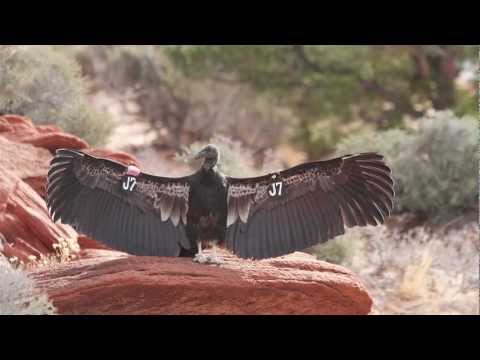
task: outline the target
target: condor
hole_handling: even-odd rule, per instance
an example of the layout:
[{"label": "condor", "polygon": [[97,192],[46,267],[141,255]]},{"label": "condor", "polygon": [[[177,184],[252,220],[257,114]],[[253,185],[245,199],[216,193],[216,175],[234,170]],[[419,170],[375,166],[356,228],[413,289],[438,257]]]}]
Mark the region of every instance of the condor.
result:
[{"label": "condor", "polygon": [[301,250],[343,234],[346,227],[382,224],[392,210],[394,193],[391,171],[380,154],[364,153],[344,156],[330,160],[305,163],[285,170],[258,177],[238,178],[226,176],[218,170],[219,152],[216,146],[208,145],[194,157],[204,160],[201,168],[192,175],[177,178],[161,177],[142,173],[135,167],[128,167],[116,162],[91,156],[79,151],[59,149],[52,161],[48,175],[47,205],[54,220],[69,224],[78,230],[117,249],[138,255],[163,256],[189,256],[199,263],[222,263],[215,252],[208,255],[202,250],[208,245],[225,247],[239,257],[257,259],[275,257]]}]

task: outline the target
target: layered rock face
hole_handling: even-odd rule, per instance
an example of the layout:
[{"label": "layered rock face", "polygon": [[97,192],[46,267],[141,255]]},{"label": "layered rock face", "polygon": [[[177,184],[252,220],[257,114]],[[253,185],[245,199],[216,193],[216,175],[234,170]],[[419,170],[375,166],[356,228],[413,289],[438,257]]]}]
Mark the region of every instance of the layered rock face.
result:
[{"label": "layered rock face", "polygon": [[70,226],[59,223],[54,224],[49,215],[44,201],[45,195],[46,177],[49,165],[55,151],[60,148],[67,148],[81,150],[96,156],[106,157],[127,164],[139,165],[137,160],[129,154],[101,149],[90,148],[86,142],[75,136],[62,132],[57,126],[35,126],[30,119],[13,115],[0,116],[0,251],[9,258],[14,257],[25,263],[48,256],[58,255],[62,250],[67,253],[74,253],[79,251],[79,241],[92,247],[104,248],[101,244],[84,236],[80,237]]},{"label": "layered rock face", "polygon": [[50,268],[39,268],[32,272],[41,289],[47,291],[53,303],[61,313],[78,314],[260,314],[268,315],[283,314],[368,314],[373,303],[366,289],[352,273],[345,268],[316,260],[313,256],[298,252],[284,257],[259,261],[242,260],[225,252],[221,254],[225,263],[219,266],[197,264],[186,258],[139,257],[108,250],[86,250],[81,259]]},{"label": "layered rock face", "polygon": [[[278,258],[259,261],[243,260],[223,251],[224,265],[218,266],[197,264],[186,258],[138,257],[113,250],[77,232],[68,225],[53,222],[49,216],[44,200],[46,179],[49,163],[58,148],[78,149],[93,155],[112,159],[128,165],[140,166],[134,157],[126,153],[92,148],[84,141],[53,126],[36,126],[28,119],[19,116],[7,115],[0,118],[0,250],[6,257],[37,264],[28,270],[37,281],[39,287],[47,293],[60,314],[368,314],[372,307],[372,299],[359,279],[346,268],[319,261],[307,254],[297,253]],[[43,263],[36,261],[51,256],[58,260]],[[70,256],[58,256],[59,252]]]}]

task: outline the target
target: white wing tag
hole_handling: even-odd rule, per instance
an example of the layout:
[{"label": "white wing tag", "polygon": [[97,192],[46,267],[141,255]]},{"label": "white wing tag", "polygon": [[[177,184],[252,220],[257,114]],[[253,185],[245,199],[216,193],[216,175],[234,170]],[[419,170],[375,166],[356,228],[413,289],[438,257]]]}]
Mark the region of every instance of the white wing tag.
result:
[{"label": "white wing tag", "polygon": [[140,170],[136,167],[131,165],[132,166],[128,166],[125,176],[123,176],[122,181],[122,190],[128,192],[132,192],[134,189],[136,185],[136,177],[140,174]]},{"label": "white wing tag", "polygon": [[272,178],[273,182],[269,185],[268,191],[268,195],[271,197],[282,197],[284,194],[284,188],[283,183],[278,177],[276,174],[273,174],[271,178]]},{"label": "white wing tag", "polygon": [[124,176],[122,180],[122,189],[123,191],[132,192],[134,189],[136,185],[136,177],[132,176]]}]

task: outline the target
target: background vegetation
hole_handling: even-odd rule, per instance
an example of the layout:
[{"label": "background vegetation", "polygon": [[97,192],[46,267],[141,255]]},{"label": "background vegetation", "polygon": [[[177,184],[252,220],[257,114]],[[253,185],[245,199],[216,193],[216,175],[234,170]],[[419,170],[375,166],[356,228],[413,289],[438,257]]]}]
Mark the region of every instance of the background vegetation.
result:
[{"label": "background vegetation", "polygon": [[297,143],[305,149],[310,157],[316,158],[332,151],[340,138],[365,124],[375,128],[383,129],[402,126],[405,116],[420,118],[432,109],[438,110],[453,109],[457,115],[476,113],[474,95],[457,86],[455,81],[462,67],[473,65],[476,54],[474,47],[460,46],[315,46],[289,45],[285,46],[178,46],[165,49],[168,55],[187,77],[195,79],[214,78],[221,82],[247,84],[263,95],[277,100],[292,111],[298,121],[295,131]]},{"label": "background vegetation", "polygon": [[470,212],[475,212],[478,206],[478,185],[477,181],[478,163],[478,124],[472,116],[458,118],[450,111],[442,111],[428,117],[421,118],[415,128],[393,129],[353,135],[341,141],[338,145],[338,154],[365,151],[377,151],[385,156],[393,171],[395,179],[396,203],[395,212],[414,212],[435,222],[448,221],[457,216]]},{"label": "background vegetation", "polygon": [[30,47],[0,46],[0,114],[16,114],[28,116],[36,123],[42,124],[47,123],[57,124],[65,130],[82,137],[93,145],[103,143],[112,129],[112,123],[107,114],[99,114],[89,106],[86,95],[88,83],[81,77],[79,65],[71,58],[48,47],[36,46]]}]

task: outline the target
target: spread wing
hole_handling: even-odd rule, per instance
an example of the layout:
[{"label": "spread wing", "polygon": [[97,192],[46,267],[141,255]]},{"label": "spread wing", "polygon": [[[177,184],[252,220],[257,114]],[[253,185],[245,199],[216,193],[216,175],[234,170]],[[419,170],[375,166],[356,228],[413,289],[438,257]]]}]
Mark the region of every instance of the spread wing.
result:
[{"label": "spread wing", "polygon": [[181,247],[189,249],[190,245],[185,232],[187,220],[188,200],[190,187],[188,181],[189,177],[177,178],[166,178],[143,174],[130,177],[126,175],[127,167],[116,162],[91,156],[79,151],[61,149],[56,152],[56,156],[52,159],[48,175],[47,196],[47,205],[54,220],[69,224],[81,232],[120,250],[139,255],[178,256]]},{"label": "spread wing", "polygon": [[382,156],[375,153],[362,153],[364,154],[349,155],[330,160],[307,163],[273,174],[251,178],[228,178],[228,208],[226,246],[240,257],[257,259],[274,257],[305,249],[320,242],[324,242],[345,232],[345,227],[373,225],[382,224],[393,208],[394,191],[390,168],[385,163]]}]

